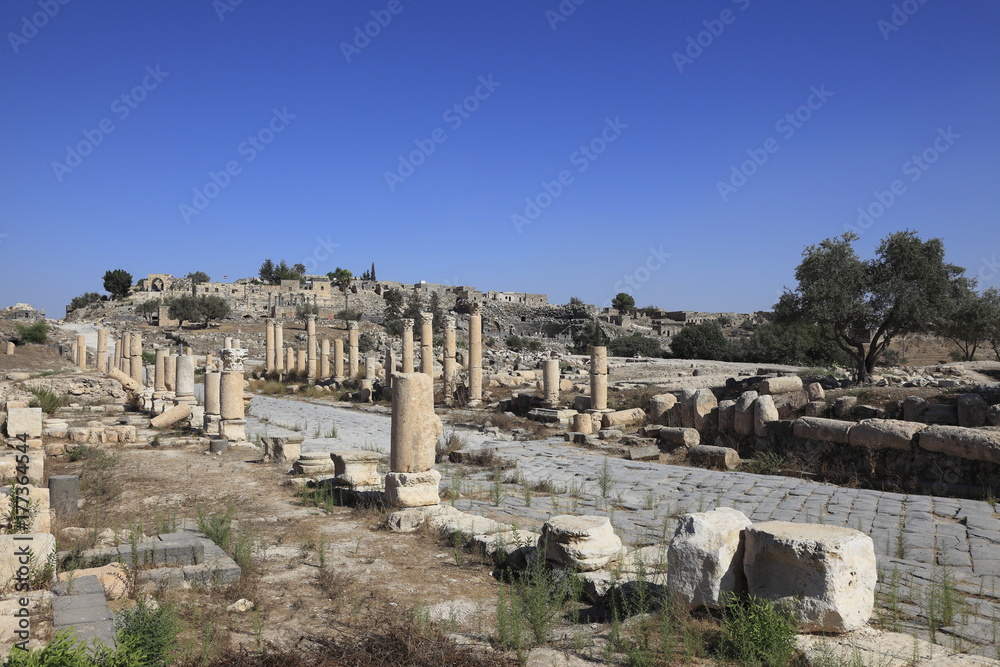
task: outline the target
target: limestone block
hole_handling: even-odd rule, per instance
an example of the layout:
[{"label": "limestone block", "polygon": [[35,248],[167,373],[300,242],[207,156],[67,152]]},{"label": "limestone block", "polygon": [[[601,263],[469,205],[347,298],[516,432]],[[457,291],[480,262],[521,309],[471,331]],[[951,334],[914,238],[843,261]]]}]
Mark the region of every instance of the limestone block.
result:
[{"label": "limestone block", "polygon": [[334,463],[334,473],[336,477],[336,482],[350,486],[375,486],[381,484],[381,478],[377,470],[377,466],[382,457],[378,452],[366,451],[340,451],[331,453],[331,457]]},{"label": "limestone block", "polygon": [[679,399],[679,413],[681,426],[687,428],[694,428],[695,424],[694,409],[693,399],[696,393],[695,389],[686,388],[681,391]]},{"label": "limestone block", "polygon": [[811,401],[804,406],[803,411],[804,416],[811,417],[825,417],[827,410],[827,405],[825,401],[821,400]]},{"label": "limestone block", "polygon": [[275,437],[271,439],[271,451],[270,449],[271,460],[275,463],[290,463],[301,458],[301,452],[302,436],[295,436],[293,437]]},{"label": "limestone block", "polygon": [[630,426],[642,424],[646,418],[646,412],[640,408],[632,409],[606,413],[602,414],[602,424],[603,428],[609,428],[619,426]]},{"label": "limestone block", "polygon": [[691,414],[693,421],[693,428],[701,431],[709,424],[711,416],[718,407],[718,401],[711,389],[703,388],[697,390],[691,398]]},{"label": "limestone block", "polygon": [[220,438],[224,438],[232,442],[245,442],[246,438],[245,427],[247,422],[243,419],[230,419],[232,420],[221,419],[219,425],[219,434]]},{"label": "limestone block", "polygon": [[801,378],[797,376],[784,376],[765,379],[759,383],[758,392],[762,395],[778,395],[803,390],[803,384]]},{"label": "limestone block", "polygon": [[928,409],[929,405],[927,400],[917,396],[910,396],[905,399],[903,405],[903,419],[906,421],[919,421],[923,415],[924,412]]},{"label": "limestone block", "polygon": [[802,632],[848,632],[866,626],[873,610],[876,579],[876,560],[872,539],[863,533],[844,527],[774,521],[749,526],[745,532],[744,572],[746,576],[748,593],[786,606],[793,614]]},{"label": "limestone block", "polygon": [[987,413],[987,424],[991,426],[1000,426],[1000,405],[993,405],[988,408]]},{"label": "limestone block", "polygon": [[725,470],[734,470],[740,465],[741,461],[740,457],[737,451],[731,448],[718,446],[702,445],[698,445],[690,448],[687,452],[687,456],[691,463],[698,466],[714,468]]},{"label": "limestone block", "polygon": [[[51,518],[50,493],[47,487],[31,484],[19,486],[19,494],[21,498],[19,505],[22,515],[26,508],[31,519],[30,523],[26,523],[28,532],[35,533],[50,532],[51,526]],[[1,487],[0,492],[0,517],[11,517],[11,487]],[[26,505],[26,500],[30,503],[30,507]]]},{"label": "limestone block", "polygon": [[96,576],[101,585],[108,600],[116,600],[127,596],[127,570],[123,564],[115,562],[101,567],[77,569],[58,574],[58,581],[62,582],[92,575]]},{"label": "limestone block", "polygon": [[913,448],[915,438],[917,434],[927,428],[927,424],[897,420],[870,419],[861,421],[850,430],[849,445],[859,447],[867,447],[871,449],[895,449],[908,451]]},{"label": "limestone block", "polygon": [[766,437],[768,433],[768,423],[779,420],[779,414],[770,395],[762,395],[757,398],[754,404],[754,433],[759,437]]},{"label": "limestone block", "polygon": [[578,433],[589,434],[593,433],[593,422],[592,417],[588,414],[576,414],[571,419],[571,430]]},{"label": "limestone block", "polygon": [[384,500],[387,505],[393,507],[419,507],[439,504],[440,498],[439,493],[440,473],[436,470],[433,469],[414,473],[392,472],[386,474],[385,483]]},{"label": "limestone block", "polygon": [[677,402],[676,396],[672,394],[660,394],[652,397],[649,402],[649,422],[659,424],[665,424],[666,416],[669,411],[674,408]]},{"label": "limestone block", "polygon": [[718,508],[709,512],[687,514],[680,519],[668,551],[668,589],[691,609],[703,606],[720,609],[727,593],[740,594],[746,590],[746,579],[743,572],[743,531],[752,525],[750,519],[740,512],[730,508]]},{"label": "limestone block", "polygon": [[801,390],[773,396],[774,403],[780,414],[789,418],[794,418],[795,414],[804,407],[809,402],[808,395],[805,390]]},{"label": "limestone block", "polygon": [[292,468],[295,473],[308,475],[331,474],[335,474],[335,464],[329,453],[307,453],[300,456],[293,464]]},{"label": "limestone block", "polygon": [[794,435],[801,438],[848,444],[850,432],[854,426],[853,422],[813,417],[803,417],[796,420],[793,426]]},{"label": "limestone block", "polygon": [[393,377],[393,388],[390,469],[394,472],[409,473],[425,472],[433,468],[438,440],[442,433],[442,422],[433,410],[433,379],[425,373],[399,373]]},{"label": "limestone block", "polygon": [[858,398],[854,396],[843,396],[835,400],[833,407],[833,412],[835,417],[840,418],[847,417],[858,404]]},{"label": "limestone block", "polygon": [[658,436],[660,440],[671,446],[694,447],[700,443],[700,433],[695,429],[691,428],[669,427],[665,427],[660,429]]},{"label": "limestone block", "polygon": [[50,558],[54,556],[56,544],[55,537],[51,534],[46,532],[15,535],[0,535],[0,587],[12,586],[16,577],[26,577],[30,578],[32,574],[42,570]]},{"label": "limestone block", "polygon": [[719,402],[718,411],[718,431],[721,433],[731,433],[734,429],[734,424],[736,401],[732,400],[724,400]]},{"label": "limestone block", "polygon": [[192,416],[192,411],[190,403],[182,403],[165,411],[161,414],[151,419],[150,424],[153,428],[166,428]]},{"label": "limestone block", "polygon": [[487,556],[497,565],[518,568],[526,567],[529,555],[534,552],[540,536],[540,534],[525,530],[511,530],[487,534],[478,534],[473,536],[471,541],[472,547]]},{"label": "limestone block", "polygon": [[918,433],[918,444],[921,449],[966,459],[1000,463],[1000,429],[990,428],[969,429],[956,426],[933,425]]},{"label": "limestone block", "polygon": [[601,569],[621,559],[625,554],[625,549],[607,517],[599,516],[587,516],[558,515],[550,518],[543,526],[538,545],[547,560],[584,572]]},{"label": "limestone block", "polygon": [[987,403],[979,394],[970,393],[960,395],[957,399],[958,425],[962,427],[974,428],[985,426],[987,418],[987,411],[989,407]]},{"label": "limestone block", "polygon": [[822,385],[818,382],[813,382],[806,386],[805,388],[809,401],[820,401],[825,400],[825,391]]},{"label": "limestone block", "polygon": [[15,437],[23,434],[27,434],[29,438],[38,438],[42,436],[42,408],[36,408],[24,407],[22,408],[9,408],[7,414],[7,434],[11,437]]},{"label": "limestone block", "polygon": [[737,400],[734,415],[734,430],[737,434],[746,435],[753,433],[754,429],[754,406],[759,394],[755,391],[748,391],[742,393]]}]

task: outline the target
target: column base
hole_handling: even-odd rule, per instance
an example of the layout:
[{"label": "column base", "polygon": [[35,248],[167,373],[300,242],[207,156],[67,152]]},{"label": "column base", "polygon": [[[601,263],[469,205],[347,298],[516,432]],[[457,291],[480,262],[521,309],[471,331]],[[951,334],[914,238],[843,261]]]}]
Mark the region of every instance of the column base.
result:
[{"label": "column base", "polygon": [[220,420],[220,429],[219,433],[220,437],[228,440],[231,442],[246,442],[246,436],[245,431],[246,421],[243,419],[238,419],[234,420]]},{"label": "column base", "polygon": [[439,487],[441,476],[439,472],[433,469],[428,471],[416,473],[405,473],[391,472],[386,474],[385,481],[384,501],[389,507],[422,507],[440,504]]}]

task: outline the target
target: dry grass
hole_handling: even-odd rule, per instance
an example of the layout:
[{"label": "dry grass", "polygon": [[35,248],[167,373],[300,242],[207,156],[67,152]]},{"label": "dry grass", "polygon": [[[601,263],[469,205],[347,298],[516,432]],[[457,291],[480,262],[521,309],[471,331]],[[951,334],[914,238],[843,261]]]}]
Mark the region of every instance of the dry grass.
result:
[{"label": "dry grass", "polygon": [[549,428],[542,423],[501,412],[483,413],[478,412],[471,415],[470,421],[480,426],[490,425],[498,428],[502,431],[509,432],[519,428],[525,430],[527,439],[536,440],[551,437],[552,433]]}]

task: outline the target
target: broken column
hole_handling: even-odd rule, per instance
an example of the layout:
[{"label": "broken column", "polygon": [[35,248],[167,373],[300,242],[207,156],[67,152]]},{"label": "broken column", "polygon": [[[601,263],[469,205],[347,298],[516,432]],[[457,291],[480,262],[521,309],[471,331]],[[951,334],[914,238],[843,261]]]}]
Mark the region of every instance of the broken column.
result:
[{"label": "broken column", "polygon": [[590,370],[591,400],[591,410],[607,410],[607,348],[603,346],[592,346],[590,350],[591,362]]},{"label": "broken column", "polygon": [[433,353],[433,313],[423,312],[420,314],[421,322],[421,372],[426,374],[433,379],[434,356]]},{"label": "broken column", "polygon": [[86,335],[82,334],[78,334],[76,344],[76,365],[82,369],[87,369]]},{"label": "broken column", "polygon": [[15,343],[8,341],[5,346],[7,356],[8,355],[15,355]]},{"label": "broken column", "polygon": [[222,351],[223,370],[221,374],[220,385],[220,437],[233,442],[246,441],[243,397],[244,381],[244,361],[247,350],[238,348],[227,348]]},{"label": "broken column", "polygon": [[306,319],[307,345],[306,351],[307,359],[307,378],[310,384],[315,383],[318,375],[318,359],[316,329],[316,314],[309,314]]},{"label": "broken column", "polygon": [[128,333],[123,333],[117,338],[115,346],[114,367],[120,371],[124,372],[124,360],[127,353],[128,345]]},{"label": "broken column", "polygon": [[297,358],[295,349],[291,347],[286,348],[285,370],[286,374],[294,374],[296,371],[296,364]]},{"label": "broken column", "polygon": [[195,361],[193,356],[184,355],[176,357],[176,378],[175,401],[179,403],[195,404],[196,400],[194,396],[194,377]]},{"label": "broken column", "polygon": [[178,355],[171,354],[166,357],[164,361],[164,384],[166,391],[171,393],[176,391],[176,366]]},{"label": "broken column", "polygon": [[103,327],[97,330],[97,347],[96,366],[99,373],[106,373],[108,369],[107,333],[107,332]]},{"label": "broken column", "polygon": [[364,378],[361,382],[361,400],[368,402],[373,401],[373,396],[374,384],[376,376],[376,359],[374,355],[366,355],[364,366]]},{"label": "broken column", "polygon": [[456,319],[452,316],[444,316],[444,344],[443,367],[443,389],[444,405],[452,406],[454,402],[456,370]]},{"label": "broken column", "polygon": [[224,339],[223,349],[229,349],[233,347],[233,337],[231,336],[225,336]]},{"label": "broken column", "polygon": [[413,334],[414,320],[410,318],[404,318],[402,321],[402,367],[401,372],[406,373],[410,373],[414,372],[414,349]]},{"label": "broken column", "polygon": [[342,338],[334,339],[334,378],[335,382],[340,383],[344,381],[344,342]]},{"label": "broken column", "polygon": [[389,389],[391,389],[392,383],[392,377],[396,370],[397,355],[391,345],[386,348],[385,356],[384,379],[384,386]]},{"label": "broken column", "polygon": [[279,374],[286,371],[284,351],[283,330],[283,326],[280,321],[276,321],[274,325],[274,341],[275,371]]},{"label": "broken column", "polygon": [[349,345],[348,356],[348,378],[355,378],[358,376],[359,366],[359,326],[357,321],[348,321],[348,341]]},{"label": "broken column", "polygon": [[134,332],[131,336],[130,349],[130,375],[134,381],[142,383],[143,381],[142,337],[138,332]]},{"label": "broken column", "polygon": [[211,436],[215,436],[219,435],[221,416],[221,407],[220,396],[221,376],[221,372],[206,372],[204,379],[205,412],[203,427],[206,435]]},{"label": "broken column", "polygon": [[168,350],[163,347],[155,347],[154,377],[154,400],[163,398],[167,392],[165,372],[166,363],[168,356]]},{"label": "broken column", "polygon": [[301,349],[296,352],[297,356],[296,371],[299,375],[305,378],[308,376],[308,357],[307,350]]},{"label": "broken column", "polygon": [[470,307],[469,328],[469,353],[470,357],[469,370],[469,405],[475,407],[482,404],[482,382],[483,378],[482,363],[482,321],[479,303],[472,303]]},{"label": "broken column", "polygon": [[329,379],[330,375],[330,343],[328,339],[323,339],[320,343],[320,355],[319,378],[324,381]]},{"label": "broken column", "polygon": [[560,366],[557,359],[544,360],[543,369],[543,401],[547,407],[556,407],[559,402]]},{"label": "broken column", "polygon": [[270,318],[265,318],[265,342],[266,346],[265,363],[265,369],[268,374],[272,373],[276,370],[275,357],[274,319]]},{"label": "broken column", "polygon": [[433,413],[433,380],[425,373],[400,373],[394,377],[392,400],[390,471],[386,476],[384,497],[387,505],[398,507],[419,507],[439,504],[438,488],[441,474],[433,469],[437,442],[442,432],[441,420]]}]

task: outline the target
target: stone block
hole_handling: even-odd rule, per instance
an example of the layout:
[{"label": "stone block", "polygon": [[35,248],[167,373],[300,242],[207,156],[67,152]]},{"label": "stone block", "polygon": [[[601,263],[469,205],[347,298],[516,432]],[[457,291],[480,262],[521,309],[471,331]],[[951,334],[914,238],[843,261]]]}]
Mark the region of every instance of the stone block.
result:
[{"label": "stone block", "polygon": [[547,560],[582,572],[588,572],[604,568],[625,556],[625,549],[607,517],[595,516],[558,515],[549,518],[543,526],[538,546]]},{"label": "stone block", "polygon": [[427,471],[414,473],[405,473],[391,472],[386,474],[384,497],[386,504],[391,507],[417,507],[435,505],[440,503],[439,486],[441,475],[437,470],[432,469]]},{"label": "stone block", "polygon": [[803,408],[803,415],[809,417],[825,417],[827,410],[827,405],[825,401],[821,400],[813,401],[806,404]]},{"label": "stone block", "polygon": [[649,422],[656,424],[666,424],[667,413],[674,408],[677,402],[677,398],[672,394],[661,394],[652,397],[649,402]]},{"label": "stone block", "polygon": [[626,426],[635,426],[644,423],[646,419],[646,412],[640,408],[604,413],[602,416],[602,428],[608,428]]},{"label": "stone block", "polygon": [[802,632],[849,632],[866,626],[873,610],[876,579],[876,562],[872,538],[860,532],[844,527],[774,521],[752,525],[745,530],[744,570],[749,594],[783,605],[792,613]]},{"label": "stone block", "polygon": [[985,461],[992,463],[1000,463],[1000,429],[990,428],[969,429],[956,426],[932,425],[919,433],[917,441],[920,448],[927,451],[936,452],[969,460]]},{"label": "stone block", "polygon": [[653,459],[658,460],[660,453],[659,447],[655,445],[649,445],[647,446],[642,446],[629,448],[627,453],[629,460],[646,460]]},{"label": "stone block", "polygon": [[928,426],[924,424],[910,421],[870,419],[861,421],[851,429],[849,437],[849,445],[857,447],[865,447],[876,450],[883,449],[894,449],[908,451],[913,448],[916,436]]},{"label": "stone block", "polygon": [[694,428],[666,427],[659,430],[658,438],[666,444],[672,447],[694,447],[700,443],[700,433]]},{"label": "stone block", "polygon": [[375,486],[380,485],[382,480],[376,469],[382,456],[378,452],[366,451],[342,451],[330,453],[334,464],[334,471],[336,483],[354,487],[361,486]]},{"label": "stone block", "polygon": [[736,402],[734,417],[734,430],[737,434],[744,435],[748,435],[754,432],[754,406],[759,395],[756,391],[748,391],[742,393]]},{"label": "stone block", "polygon": [[825,391],[821,383],[817,382],[814,382],[807,385],[805,388],[809,401],[825,401]]},{"label": "stone block", "polygon": [[858,403],[857,397],[853,396],[843,396],[834,400],[833,409],[833,413],[836,418],[844,418],[849,416]]},{"label": "stone block", "polygon": [[134,551],[131,544],[123,544],[118,547],[118,552],[122,561],[127,565],[137,564],[172,565],[192,565],[204,562],[205,558],[205,551],[204,540],[197,537],[191,536],[178,539],[172,539],[168,541],[157,540],[137,542]]},{"label": "stone block", "polygon": [[760,395],[754,403],[754,433],[759,437],[766,437],[768,434],[768,423],[780,420],[779,414],[774,404],[773,398],[769,395]]},{"label": "stone block", "polygon": [[247,422],[243,419],[236,419],[228,420],[222,419],[219,425],[219,436],[232,442],[245,442],[246,438],[245,427]]},{"label": "stone block", "polygon": [[734,431],[734,421],[735,417],[736,401],[732,400],[724,400],[719,402],[718,411],[718,431],[721,433],[730,433]]},{"label": "stone block", "polygon": [[714,468],[724,470],[734,470],[740,465],[741,461],[739,454],[736,450],[727,447],[704,445],[696,445],[687,451],[688,460],[693,464],[702,467]]},{"label": "stone block", "polygon": [[794,421],[793,432],[796,437],[807,439],[848,444],[850,432],[854,426],[853,422],[831,419],[827,419],[812,417],[803,417]]},{"label": "stone block", "polygon": [[761,381],[758,387],[758,392],[762,395],[778,395],[793,392],[802,391],[803,385],[801,378],[797,376],[784,376],[782,377],[767,378]]},{"label": "stone block", "polygon": [[49,533],[8,534],[0,535],[0,588],[13,584],[15,577],[24,576],[30,577],[32,573],[40,572],[47,563],[55,554],[55,537]]},{"label": "stone block", "polygon": [[730,508],[718,508],[709,512],[686,514],[679,522],[668,550],[668,589],[691,610],[703,606],[720,609],[727,594],[742,594],[746,589],[746,581],[743,570],[743,530],[752,525],[750,519],[740,512]]},{"label": "stone block", "polygon": [[970,393],[960,395],[957,399],[957,416],[958,426],[970,428],[976,428],[986,425],[988,405],[980,394]]},{"label": "stone block", "polygon": [[42,435],[42,408],[19,407],[21,408],[9,408],[7,414],[6,428],[8,436],[15,437],[25,434],[30,438],[40,438]]},{"label": "stone block", "polygon": [[910,396],[905,399],[903,403],[903,419],[906,421],[920,421],[924,413],[928,407],[928,401],[920,397],[914,396]]}]

